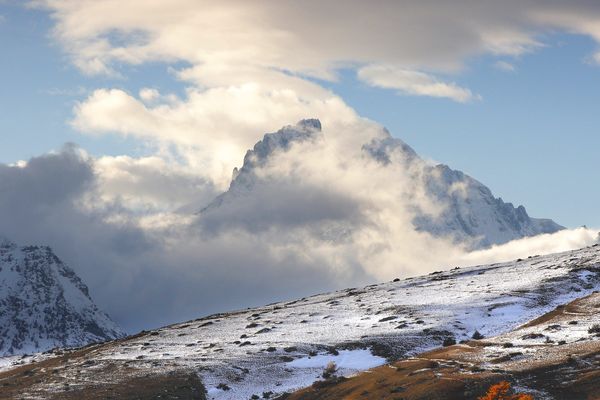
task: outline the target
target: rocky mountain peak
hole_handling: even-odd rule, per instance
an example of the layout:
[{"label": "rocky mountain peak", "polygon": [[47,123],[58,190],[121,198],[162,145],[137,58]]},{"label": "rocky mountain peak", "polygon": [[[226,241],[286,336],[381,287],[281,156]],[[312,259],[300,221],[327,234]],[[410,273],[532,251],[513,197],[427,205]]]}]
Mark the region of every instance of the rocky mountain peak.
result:
[{"label": "rocky mountain peak", "polygon": [[90,296],[88,288],[72,269],[62,262],[48,246],[20,246],[4,238],[0,243],[0,355],[8,355],[41,351],[56,347],[73,347],[82,346],[92,342],[104,341],[124,336],[123,331],[103,312],[94,303]]}]

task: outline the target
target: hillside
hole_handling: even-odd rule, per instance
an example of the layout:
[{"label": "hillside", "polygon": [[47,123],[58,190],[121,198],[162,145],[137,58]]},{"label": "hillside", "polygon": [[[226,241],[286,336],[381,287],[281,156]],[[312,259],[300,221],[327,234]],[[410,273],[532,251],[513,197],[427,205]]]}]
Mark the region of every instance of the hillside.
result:
[{"label": "hillside", "polygon": [[596,293],[558,307],[554,310],[509,332],[487,339],[473,340],[423,353],[392,364],[380,367],[347,379],[331,379],[282,398],[286,400],[397,399],[399,394],[404,399],[446,399],[475,398],[484,394],[489,386],[503,381],[510,382],[520,393],[528,393],[536,399],[597,399],[600,394],[600,322],[600,294]]},{"label": "hillside", "polygon": [[[142,333],[125,339],[88,347],[81,350],[34,356],[11,362],[0,377],[5,393],[22,393],[34,397],[43,393],[46,398],[94,398],[92,394],[114,392],[127,399],[126,391],[140,382],[165,380],[165,387],[178,387],[194,393],[205,386],[208,399],[249,399],[253,395],[273,396],[308,386],[319,379],[328,361],[335,361],[339,367],[339,374],[347,376],[392,361],[408,359],[442,346],[445,340],[468,341],[463,345],[445,348],[440,358],[447,353],[464,364],[490,370],[489,359],[500,359],[503,369],[536,364],[537,355],[547,355],[550,351],[534,352],[542,345],[556,352],[557,363],[581,345],[587,357],[597,342],[588,332],[597,321],[586,299],[566,308],[564,314],[578,322],[575,326],[552,314],[516,331],[518,327],[577,299],[589,296],[600,287],[600,246],[575,251],[545,256],[533,256],[525,260],[437,272],[427,276],[344,290],[247,310],[215,315]],[[470,341],[476,330],[493,342]],[[571,309],[585,304],[586,312],[574,313]],[[28,370],[35,379],[22,376]],[[509,341],[514,347],[503,347]]]}]

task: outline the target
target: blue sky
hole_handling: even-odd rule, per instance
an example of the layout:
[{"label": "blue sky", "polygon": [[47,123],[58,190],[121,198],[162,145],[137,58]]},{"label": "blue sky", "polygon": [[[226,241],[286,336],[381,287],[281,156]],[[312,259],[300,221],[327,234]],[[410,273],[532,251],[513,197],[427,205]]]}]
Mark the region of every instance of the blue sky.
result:
[{"label": "blue sky", "polygon": [[[532,216],[549,217],[570,227],[582,225],[600,226],[597,208],[600,198],[600,187],[595,184],[600,143],[598,108],[600,104],[600,66],[587,60],[598,46],[590,36],[554,32],[543,37],[543,46],[516,57],[482,54],[469,57],[459,73],[447,74],[448,79],[480,95],[482,99],[464,103],[445,98],[414,96],[369,85],[357,78],[355,68],[341,69],[338,81],[312,79],[340,96],[360,114],[382,124],[410,145],[421,155],[465,171],[489,186],[495,194],[515,203],[525,205]],[[155,61],[137,65],[119,65],[120,77],[87,75],[74,66],[60,42],[50,35],[54,24],[46,10],[26,9],[16,5],[4,4],[0,6],[0,48],[4,57],[0,67],[2,90],[0,97],[0,162],[10,163],[60,148],[64,142],[75,142],[94,156],[127,154],[134,157],[151,153],[145,141],[116,134],[91,135],[79,133],[68,122],[73,119],[73,106],[98,88],[120,88],[135,94],[142,88],[152,87],[164,92],[184,93],[185,83],[175,79],[170,69],[178,63]],[[503,71],[494,66],[499,59],[514,65],[515,71]]]}]

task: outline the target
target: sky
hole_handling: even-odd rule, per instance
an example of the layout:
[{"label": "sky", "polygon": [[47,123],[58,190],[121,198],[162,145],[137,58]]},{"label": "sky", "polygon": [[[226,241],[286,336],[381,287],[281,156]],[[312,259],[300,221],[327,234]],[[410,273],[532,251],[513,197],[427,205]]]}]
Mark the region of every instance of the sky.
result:
[{"label": "sky", "polygon": [[[593,181],[596,150],[599,144],[597,106],[600,102],[598,86],[600,67],[591,59],[598,45],[591,36],[553,29],[539,33],[535,38],[541,43],[516,56],[474,54],[464,60],[460,70],[448,78],[482,98],[464,103],[452,99],[411,95],[394,90],[370,86],[356,77],[356,69],[339,69],[337,81],[318,81],[341,97],[362,116],[378,122],[416,149],[419,154],[468,173],[485,183],[499,196],[527,207],[532,215],[554,218],[565,226],[600,225],[595,207],[600,196],[600,187],[580,183]],[[51,35],[54,23],[47,10],[23,7],[21,2],[1,4],[0,43],[4,56],[0,69],[4,91],[0,98],[0,128],[3,132],[0,150],[0,162],[11,163],[61,147],[65,142],[75,142],[94,155],[148,155],[145,143],[113,135],[91,136],[71,126],[74,105],[99,87],[119,88],[133,94],[146,86],[180,94],[186,87],[169,72],[177,62],[154,60],[147,65],[120,65],[120,77],[87,74],[73,66],[58,40]],[[257,139],[264,132],[256,132]]]},{"label": "sky", "polygon": [[[219,2],[139,0],[43,0],[27,2],[0,0],[0,170],[5,192],[0,199],[1,232],[19,241],[50,243],[88,283],[100,305],[130,330],[281,298],[429,271],[440,264],[491,261],[530,252],[556,250],[590,242],[592,234],[576,230],[542,242],[526,242],[481,255],[408,230],[414,199],[423,210],[434,213],[440,207],[421,196],[422,184],[412,178],[420,171],[383,171],[360,165],[356,149],[386,129],[415,149],[429,163],[442,163],[472,175],[506,201],[524,205],[531,216],[551,218],[569,228],[600,226],[600,189],[596,182],[600,93],[600,6],[595,1],[509,1],[499,4],[465,1],[393,1]],[[307,210],[294,210],[268,229],[232,227],[218,232],[194,225],[188,211],[202,209],[229,186],[233,168],[241,166],[245,152],[267,133],[312,116],[321,119],[327,138],[326,150],[309,149],[281,161],[278,171],[264,170],[265,177],[284,173],[314,198],[341,204],[334,216],[322,211],[329,223],[340,215],[360,232],[346,248],[317,241]],[[281,192],[264,192],[287,202]],[[411,252],[397,243],[412,243]],[[222,297],[233,289],[237,296]]]}]

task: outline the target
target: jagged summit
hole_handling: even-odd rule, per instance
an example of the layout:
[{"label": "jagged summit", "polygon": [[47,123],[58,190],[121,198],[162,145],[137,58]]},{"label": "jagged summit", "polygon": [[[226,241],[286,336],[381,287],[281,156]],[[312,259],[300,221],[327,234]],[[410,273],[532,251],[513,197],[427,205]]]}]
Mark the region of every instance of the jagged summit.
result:
[{"label": "jagged summit", "polygon": [[268,133],[264,135],[263,139],[256,143],[252,150],[247,150],[243,163],[242,170],[248,170],[253,167],[263,164],[268,157],[276,150],[288,150],[291,144],[308,140],[314,138],[316,134],[321,133],[321,122],[317,119],[303,119],[295,125],[290,125],[286,126],[274,133]]},{"label": "jagged summit", "polygon": [[124,332],[104,313],[93,303],[87,287],[77,275],[55,255],[49,246],[20,246],[3,237],[0,241],[0,356],[41,351],[56,347],[74,347],[117,338],[124,336]]},{"label": "jagged summit", "polygon": [[258,180],[254,173],[256,168],[264,165],[275,151],[288,151],[293,143],[299,143],[315,139],[321,135],[322,126],[320,120],[316,119],[304,119],[293,125],[288,125],[273,133],[266,133],[263,138],[255,144],[253,148],[247,151],[244,157],[242,167],[238,169],[237,167],[233,170],[231,183],[228,191],[218,196],[207,206],[200,210],[200,214],[218,207],[224,202],[227,202],[231,193],[237,193],[248,192]]}]

